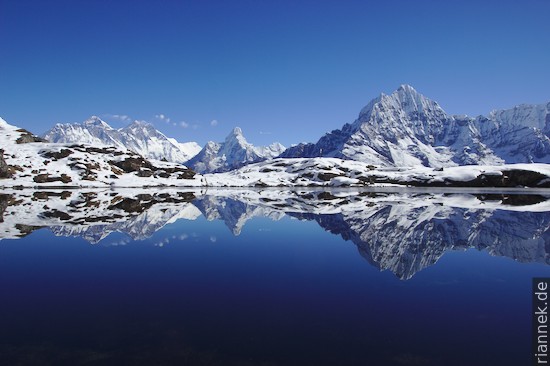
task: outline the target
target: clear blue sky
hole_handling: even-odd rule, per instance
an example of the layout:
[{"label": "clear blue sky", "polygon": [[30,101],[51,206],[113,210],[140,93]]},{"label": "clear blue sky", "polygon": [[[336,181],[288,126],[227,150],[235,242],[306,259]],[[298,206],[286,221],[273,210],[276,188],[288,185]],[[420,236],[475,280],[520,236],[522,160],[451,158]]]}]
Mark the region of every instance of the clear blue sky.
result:
[{"label": "clear blue sky", "polygon": [[41,134],[58,122],[80,122],[93,114],[102,116],[118,128],[126,123],[115,115],[153,122],[160,131],[181,141],[194,140],[202,144],[208,140],[221,141],[234,126],[241,126],[249,142],[264,144],[276,141],[286,144],[316,140],[324,133],[354,120],[362,107],[381,92],[390,93],[403,83],[410,84],[423,94],[438,101],[448,113],[476,115],[522,103],[541,103],[550,101],[550,0],[496,1],[410,1],[276,1],[250,0],[212,1],[0,0],[0,115],[9,122]]}]

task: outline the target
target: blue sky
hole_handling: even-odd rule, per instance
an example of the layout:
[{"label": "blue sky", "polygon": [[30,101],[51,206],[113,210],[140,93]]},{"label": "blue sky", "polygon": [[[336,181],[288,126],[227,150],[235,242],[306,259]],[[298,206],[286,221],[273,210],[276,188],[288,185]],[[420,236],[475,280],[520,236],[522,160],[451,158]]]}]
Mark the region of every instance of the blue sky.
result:
[{"label": "blue sky", "polygon": [[438,101],[448,113],[476,115],[522,103],[550,102],[550,0],[498,1],[266,1],[214,1],[0,0],[0,116],[9,122],[41,134],[58,122],[81,122],[91,115],[100,115],[117,127],[125,125],[129,119],[148,120],[164,133],[181,141],[221,141],[234,126],[240,126],[251,143],[262,144],[278,141],[286,145],[303,141],[315,141],[324,133],[354,120],[362,107],[381,92],[390,93],[403,83],[410,84],[423,94]]}]

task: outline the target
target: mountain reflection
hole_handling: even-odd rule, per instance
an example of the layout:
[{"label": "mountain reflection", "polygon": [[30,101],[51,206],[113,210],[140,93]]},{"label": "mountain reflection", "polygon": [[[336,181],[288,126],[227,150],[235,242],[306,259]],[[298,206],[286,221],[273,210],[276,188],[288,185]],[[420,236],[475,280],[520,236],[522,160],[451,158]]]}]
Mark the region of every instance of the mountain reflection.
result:
[{"label": "mountain reflection", "polygon": [[47,227],[57,236],[79,236],[95,245],[114,232],[124,233],[134,241],[148,238],[168,224],[181,219],[194,220],[202,215],[209,221],[221,219],[234,235],[239,235],[248,220],[254,217],[266,217],[277,221],[286,215],[302,220],[314,221],[325,230],[355,244],[360,254],[371,264],[381,270],[389,270],[402,279],[409,279],[417,272],[435,263],[446,251],[473,248],[486,251],[492,255],[508,257],[521,262],[549,263],[550,241],[550,198],[547,194],[463,193],[413,191],[401,189],[396,191],[334,191],[224,190],[182,192],[173,190],[129,191],[54,191],[44,192],[22,191],[0,194],[0,239],[23,237],[40,228]]}]

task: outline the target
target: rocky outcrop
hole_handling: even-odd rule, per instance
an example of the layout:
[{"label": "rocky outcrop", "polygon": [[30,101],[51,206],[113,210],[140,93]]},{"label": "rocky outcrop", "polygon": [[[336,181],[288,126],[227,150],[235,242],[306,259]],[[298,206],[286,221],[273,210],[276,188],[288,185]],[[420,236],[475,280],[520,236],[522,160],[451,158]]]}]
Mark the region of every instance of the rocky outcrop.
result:
[{"label": "rocky outcrop", "polygon": [[7,178],[11,177],[12,174],[11,173],[8,165],[5,161],[4,156],[4,150],[2,149],[0,149],[0,178]]},{"label": "rocky outcrop", "polygon": [[48,142],[47,140],[35,135],[28,131],[24,129],[19,129],[16,131],[20,132],[21,135],[16,141],[17,144],[21,144],[39,142]]}]

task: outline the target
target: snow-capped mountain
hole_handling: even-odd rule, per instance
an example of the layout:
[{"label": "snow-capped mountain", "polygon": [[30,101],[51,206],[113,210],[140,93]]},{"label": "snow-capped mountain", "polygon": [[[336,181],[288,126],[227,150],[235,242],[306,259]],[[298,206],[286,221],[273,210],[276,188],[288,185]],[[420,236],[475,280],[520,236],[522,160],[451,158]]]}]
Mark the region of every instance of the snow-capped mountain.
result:
[{"label": "snow-capped mountain", "polygon": [[247,142],[240,128],[236,126],[226,138],[224,142],[220,143],[209,141],[199,153],[187,162],[187,165],[195,171],[200,173],[219,172],[227,171],[238,168],[246,164],[262,161],[272,158],[282,153],[285,148],[279,143],[274,143],[266,147],[257,147]]},{"label": "snow-capped mountain", "polygon": [[[466,166],[435,169],[428,167],[376,167],[363,162],[333,158],[311,158],[291,159],[277,158],[251,164],[231,171],[200,175],[178,163],[149,160],[129,150],[112,146],[99,147],[86,144],[50,143],[26,130],[11,125],[0,118],[0,188],[69,187],[73,188],[108,187],[164,187],[168,186],[189,187],[309,187],[313,186],[334,187],[360,187],[393,184],[414,186],[493,187],[550,187],[550,164],[508,164],[496,166]],[[234,138],[228,138],[224,144],[218,147],[217,152],[224,151],[230,156],[241,156],[243,160],[250,158],[256,159],[258,155],[246,155],[249,146],[236,129]]]},{"label": "snow-capped mountain", "polygon": [[169,138],[154,128],[152,124],[140,121],[136,121],[126,127],[118,129],[113,128],[98,117],[93,116],[81,124],[77,123],[57,124],[42,136],[50,142],[63,143],[75,143],[88,144],[96,146],[113,146],[125,148],[133,151],[149,159],[162,160],[164,159],[171,162],[184,163],[198,153],[201,149],[199,145],[195,142],[180,143],[174,139]]},{"label": "snow-capped mountain", "polygon": [[364,162],[375,165],[390,166],[414,166],[445,167],[458,165],[477,164],[491,165],[524,162],[550,162],[550,140],[548,136],[550,132],[550,103],[545,105],[522,105],[510,110],[495,111],[486,117],[449,116],[438,103],[427,98],[408,85],[403,85],[390,95],[381,94],[362,109],[357,120],[325,135],[317,143],[299,144],[288,149],[279,157],[336,157]]},{"label": "snow-capped mountain", "polygon": [[110,146],[100,146],[85,144],[54,143],[48,142],[28,131],[9,124],[0,117],[0,187],[69,187],[73,188],[94,187],[153,187],[173,185],[188,186],[198,186],[205,185],[203,178],[181,164],[162,161],[150,161],[132,151],[122,147]]},{"label": "snow-capped mountain", "polygon": [[487,117],[479,116],[474,120],[474,124],[485,144],[489,147],[507,163],[528,162],[550,162],[550,103],[537,105],[522,104],[510,109],[493,111]]}]

